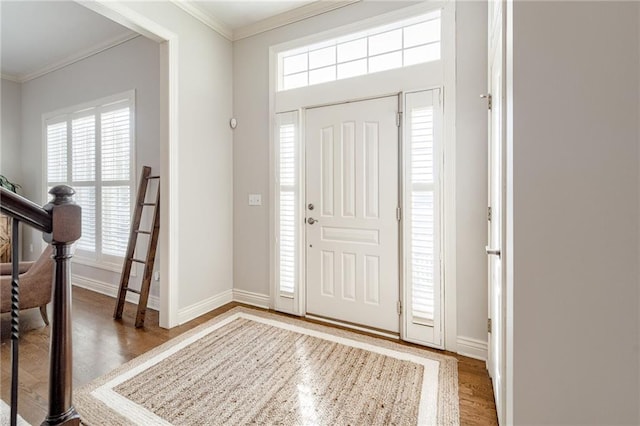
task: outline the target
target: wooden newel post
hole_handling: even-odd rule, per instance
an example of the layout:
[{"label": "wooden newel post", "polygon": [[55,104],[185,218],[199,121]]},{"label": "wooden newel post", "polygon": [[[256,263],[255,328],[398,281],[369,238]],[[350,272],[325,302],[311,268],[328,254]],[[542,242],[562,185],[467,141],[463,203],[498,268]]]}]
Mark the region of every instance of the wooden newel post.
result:
[{"label": "wooden newel post", "polygon": [[81,238],[81,207],[75,204],[72,197],[75,192],[71,187],[64,185],[53,187],[49,192],[53,197],[50,203],[43,207],[52,217],[52,232],[44,235],[44,240],[53,245],[54,275],[52,301],[53,313],[51,329],[49,391],[49,409],[47,417],[41,425],[80,425],[80,417],[72,404],[72,362],[71,277],[70,271],[72,254],[71,249],[72,243]]}]

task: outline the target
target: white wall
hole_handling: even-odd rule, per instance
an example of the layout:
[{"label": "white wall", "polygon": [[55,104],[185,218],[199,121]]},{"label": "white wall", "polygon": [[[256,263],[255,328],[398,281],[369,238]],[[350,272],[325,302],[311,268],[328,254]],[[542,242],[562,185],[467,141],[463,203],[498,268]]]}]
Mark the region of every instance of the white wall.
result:
[{"label": "white wall", "polygon": [[184,320],[214,308],[225,299],[217,297],[222,294],[230,295],[233,284],[233,234],[232,133],[228,123],[232,113],[232,46],[230,42],[170,2],[123,2],[111,5],[116,9],[127,8],[176,35],[178,51],[177,76],[178,115],[177,120],[177,182],[171,182],[177,186],[178,199],[171,201],[177,204],[178,237],[177,241],[178,259],[168,259],[178,270],[177,292],[178,296],[178,317]]},{"label": "white wall", "polygon": [[485,250],[487,239],[487,205],[488,201],[487,188],[487,112],[486,101],[478,96],[487,92],[487,3],[483,1],[463,1],[457,3],[456,26],[457,81],[456,92],[456,165],[457,171],[456,180],[457,232],[456,255],[457,269],[457,318],[458,336],[479,340],[483,342],[487,342],[486,320],[488,316],[487,276],[487,261]]},{"label": "white wall", "polygon": [[0,88],[1,102],[1,119],[0,123],[1,127],[0,156],[0,173],[6,177],[12,182],[22,185],[22,172],[20,164],[21,147],[20,149],[21,133],[21,84],[11,81],[2,79]]},{"label": "white wall", "polygon": [[[143,165],[151,166],[155,174],[160,174],[160,79],[159,44],[140,36],[120,45],[33,80],[22,83],[23,149],[22,166],[24,177],[24,192],[27,197],[41,204],[48,200],[43,199],[43,165],[42,115],[63,108],[70,107],[133,89],[136,91],[136,132],[135,137],[136,181]],[[74,262],[73,274],[79,277],[89,280],[105,284],[117,289],[121,273],[87,266]],[[41,233],[29,232],[24,245],[25,256],[32,258],[38,256],[41,237]],[[151,296],[159,296],[158,283],[152,282]],[[131,280],[138,283],[141,279],[142,267],[139,274]],[[158,270],[162,258],[158,258],[154,269]],[[35,253],[29,253],[29,244],[33,244]]]},{"label": "white wall", "polygon": [[[407,2],[367,2],[353,5],[245,39],[234,42],[234,114],[239,123],[234,136],[234,286],[239,289],[269,295],[269,207],[268,203],[269,185],[269,91],[268,48],[273,45],[351,23],[355,21],[384,13],[411,4]],[[458,219],[458,334],[469,338],[486,341],[487,298],[486,293],[486,258],[484,252],[486,237],[486,224],[484,214],[486,206],[486,108],[477,95],[486,92],[486,3],[463,2],[458,4],[458,82],[456,103],[458,108],[458,192],[457,201],[459,210]],[[248,207],[247,200],[248,193],[262,193],[262,207]]]},{"label": "white wall", "polygon": [[638,164],[639,69],[638,4],[634,2],[513,2],[512,50],[513,66],[512,73],[513,97],[511,105],[513,138],[507,141],[513,156],[511,182],[513,186],[511,252],[513,263],[507,288],[512,289],[513,329],[513,410],[510,422],[520,424],[638,424],[639,386],[638,355],[639,337],[638,257],[639,253]]}]

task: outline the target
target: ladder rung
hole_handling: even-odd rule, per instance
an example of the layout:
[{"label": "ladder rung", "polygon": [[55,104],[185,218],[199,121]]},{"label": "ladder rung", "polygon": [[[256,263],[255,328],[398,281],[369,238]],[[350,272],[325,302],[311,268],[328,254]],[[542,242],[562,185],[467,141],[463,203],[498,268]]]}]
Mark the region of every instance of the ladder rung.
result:
[{"label": "ladder rung", "polygon": [[138,294],[142,293],[139,291],[141,290],[132,289],[128,288],[127,291],[132,292]]},{"label": "ladder rung", "polygon": [[145,264],[146,262],[142,260],[133,258],[129,259],[134,262]]},{"label": "ladder rung", "polygon": [[152,179],[158,179],[161,177],[159,176],[149,176],[145,178],[149,180]]},{"label": "ladder rung", "polygon": [[155,203],[141,203],[138,205],[145,206],[154,206],[157,204]]},{"label": "ladder rung", "polygon": [[134,230],[135,233],[142,234],[150,235],[151,233],[152,232],[139,230]]}]

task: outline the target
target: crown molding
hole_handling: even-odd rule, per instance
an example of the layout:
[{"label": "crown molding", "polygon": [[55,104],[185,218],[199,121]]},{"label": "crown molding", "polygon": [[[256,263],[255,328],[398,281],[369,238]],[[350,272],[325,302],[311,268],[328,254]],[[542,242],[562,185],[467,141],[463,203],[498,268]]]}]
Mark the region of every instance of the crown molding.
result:
[{"label": "crown molding", "polygon": [[[34,71],[16,75],[13,80],[20,83],[24,83],[60,69],[72,64],[117,46],[135,38],[140,37],[140,35],[134,32],[129,31],[125,33],[88,48],[55,62],[46,65]],[[2,74],[2,78],[6,78],[7,74]],[[10,74],[8,77],[12,77]]]},{"label": "crown molding", "polygon": [[200,7],[191,1],[187,0],[169,0],[175,5],[183,10],[222,36],[231,41],[233,41],[233,30],[228,26],[210,14],[206,12]]},{"label": "crown molding", "polygon": [[11,74],[3,73],[0,74],[1,79],[10,81],[18,83],[21,83],[19,76]]},{"label": "crown molding", "polygon": [[233,30],[233,41],[239,40],[290,24],[340,8],[363,1],[361,0],[341,0],[337,1],[317,1],[265,19],[258,22]]}]

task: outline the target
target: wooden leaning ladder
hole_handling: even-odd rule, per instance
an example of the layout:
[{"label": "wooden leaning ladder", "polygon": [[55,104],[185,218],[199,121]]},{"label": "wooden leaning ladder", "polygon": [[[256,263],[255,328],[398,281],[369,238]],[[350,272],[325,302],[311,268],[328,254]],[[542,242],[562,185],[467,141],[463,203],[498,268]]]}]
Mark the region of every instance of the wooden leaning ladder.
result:
[{"label": "wooden leaning ladder", "polygon": [[[158,240],[160,220],[160,187],[159,180],[155,204],[146,202],[146,197],[148,182],[153,179],[159,179],[159,176],[151,176],[151,167],[143,166],[137,197],[136,205],[132,220],[131,231],[121,277],[117,302],[114,312],[114,319],[121,319],[126,298],[127,291],[139,294],[139,299],[135,324],[138,328],[143,326],[146,312],[150,286],[152,278]],[[142,282],[140,290],[129,288],[129,281],[133,262],[145,265]],[[147,250],[146,261],[134,257],[137,244],[137,237],[141,234],[150,236]],[[154,207],[152,226],[150,231],[140,230],[142,215],[144,207]]]}]

